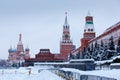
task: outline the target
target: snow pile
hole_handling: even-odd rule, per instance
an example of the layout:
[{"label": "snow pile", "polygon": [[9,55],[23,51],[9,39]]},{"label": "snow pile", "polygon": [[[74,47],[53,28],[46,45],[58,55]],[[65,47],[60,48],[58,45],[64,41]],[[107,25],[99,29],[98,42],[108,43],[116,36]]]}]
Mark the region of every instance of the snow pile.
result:
[{"label": "snow pile", "polygon": [[109,65],[111,66],[120,66],[120,63],[113,63],[111,64]]},{"label": "snow pile", "polygon": [[40,75],[39,80],[64,80],[55,74],[47,70],[42,70],[44,71],[41,71],[39,75]]},{"label": "snow pile", "polygon": [[[30,67],[26,68],[14,69],[1,69],[0,72],[0,79],[5,80],[65,80],[55,74],[49,70],[45,69],[41,69],[36,67]],[[118,80],[120,80],[120,76],[119,72],[120,74],[120,69],[105,70],[101,70],[87,71],[82,71],[77,69],[67,68],[62,68],[61,70],[67,71],[71,71],[71,72],[80,74],[81,75],[92,75],[104,77],[114,78]],[[31,70],[30,74],[29,75],[29,70]],[[39,71],[40,69],[40,73]]]},{"label": "snow pile", "polygon": [[118,80],[120,80],[120,76],[119,72],[120,74],[120,69],[114,69],[112,70],[99,70],[91,71],[87,71],[86,74],[93,75],[101,76],[105,77],[114,78]]},{"label": "snow pile", "polygon": [[8,69],[0,70],[0,80],[2,79],[3,80],[63,80],[63,79],[50,71],[46,70],[42,70],[39,74],[38,71],[38,70],[34,68],[31,68],[31,72],[29,75],[29,69],[27,68],[28,69],[24,68],[19,68],[21,69]]},{"label": "snow pile", "polygon": [[118,59],[120,59],[120,56],[115,56],[117,57],[113,57],[113,60]]},{"label": "snow pile", "polygon": [[95,61],[95,64],[99,65],[107,63],[112,63],[114,61],[112,60],[105,60],[101,61]]}]

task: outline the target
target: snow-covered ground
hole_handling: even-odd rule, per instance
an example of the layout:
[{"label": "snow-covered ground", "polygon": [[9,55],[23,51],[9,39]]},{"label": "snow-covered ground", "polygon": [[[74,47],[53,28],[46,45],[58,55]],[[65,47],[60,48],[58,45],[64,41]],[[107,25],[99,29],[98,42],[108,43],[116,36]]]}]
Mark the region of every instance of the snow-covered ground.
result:
[{"label": "snow-covered ground", "polygon": [[[1,69],[0,72],[0,80],[65,80],[54,73],[48,70],[41,68],[33,67],[30,67],[26,68],[12,69]],[[101,70],[87,71],[81,71],[76,69],[66,68],[62,68],[62,70],[76,72],[81,74],[90,75],[102,76],[105,77],[114,78],[118,80],[120,80],[120,76],[119,72],[120,74],[120,69],[106,70]],[[29,71],[31,68],[31,72],[29,76]]]},{"label": "snow-covered ground", "polygon": [[32,69],[31,72],[30,76],[29,74],[29,70],[26,70],[25,68],[22,68],[18,69],[10,69],[0,70],[0,80],[65,80],[63,79],[52,72],[48,70],[41,70],[41,72],[37,72],[39,71],[36,69]]}]

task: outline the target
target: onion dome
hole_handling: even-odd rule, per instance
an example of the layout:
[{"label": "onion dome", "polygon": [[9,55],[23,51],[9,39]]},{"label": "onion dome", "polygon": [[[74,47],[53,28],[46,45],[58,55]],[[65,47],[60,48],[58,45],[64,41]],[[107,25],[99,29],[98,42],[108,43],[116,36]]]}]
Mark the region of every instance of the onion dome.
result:
[{"label": "onion dome", "polygon": [[28,48],[26,48],[25,51],[30,51],[30,49]]},{"label": "onion dome", "polygon": [[12,47],[11,45],[9,50],[8,48],[8,52],[11,53],[12,51]]},{"label": "onion dome", "polygon": [[10,53],[18,52],[17,51],[17,49],[13,49],[11,48],[7,51]]},{"label": "onion dome", "polygon": [[14,49],[11,51],[16,52],[17,52],[17,49]]},{"label": "onion dome", "polygon": [[12,49],[9,49],[8,52],[11,53],[12,51]]}]

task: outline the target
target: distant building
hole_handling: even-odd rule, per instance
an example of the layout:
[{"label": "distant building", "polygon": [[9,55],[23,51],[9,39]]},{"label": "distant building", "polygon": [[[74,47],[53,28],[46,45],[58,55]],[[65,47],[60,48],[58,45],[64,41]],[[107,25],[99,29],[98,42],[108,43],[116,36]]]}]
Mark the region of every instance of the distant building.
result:
[{"label": "distant building", "polygon": [[27,67],[27,65],[33,65],[35,61],[36,62],[63,62],[63,59],[59,59],[61,58],[55,57],[57,56],[55,55],[60,56],[59,54],[55,54],[54,52],[54,54],[49,51],[51,50],[47,49],[40,49],[40,50],[35,56],[35,58],[26,59],[25,62]]},{"label": "distant building", "polygon": [[25,49],[25,51],[22,43],[22,36],[23,35],[19,34],[19,40],[17,46],[17,48],[12,48],[12,45],[8,51],[9,53],[8,60],[12,63],[16,63],[24,61],[25,59],[29,59],[30,58],[30,54],[29,53],[30,49],[28,48]]}]

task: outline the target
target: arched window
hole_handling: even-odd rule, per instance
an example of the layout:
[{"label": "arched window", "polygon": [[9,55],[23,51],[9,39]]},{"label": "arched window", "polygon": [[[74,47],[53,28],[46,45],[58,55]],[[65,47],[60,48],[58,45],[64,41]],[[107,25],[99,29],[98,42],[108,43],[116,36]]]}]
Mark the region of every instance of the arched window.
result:
[{"label": "arched window", "polygon": [[87,30],[90,31],[90,29]]},{"label": "arched window", "polygon": [[90,30],[93,31],[93,29]]}]

